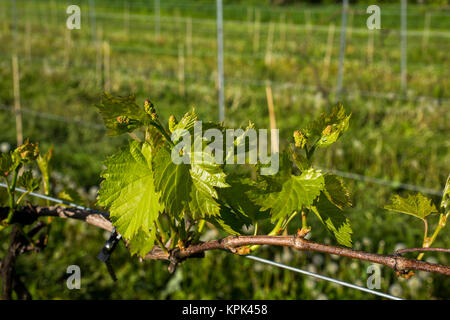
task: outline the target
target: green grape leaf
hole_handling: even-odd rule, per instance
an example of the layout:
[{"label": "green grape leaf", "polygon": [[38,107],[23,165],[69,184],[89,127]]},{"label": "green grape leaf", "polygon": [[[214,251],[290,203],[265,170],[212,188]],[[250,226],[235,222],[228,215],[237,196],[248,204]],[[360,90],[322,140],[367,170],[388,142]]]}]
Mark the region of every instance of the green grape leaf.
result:
[{"label": "green grape leaf", "polygon": [[221,207],[220,211],[220,215],[212,217],[207,217],[206,220],[214,225],[218,228],[223,230],[229,234],[236,235],[240,235],[244,225],[248,226],[251,225],[250,219],[239,213],[234,212],[230,208],[226,207]]},{"label": "green grape leaf", "polygon": [[311,168],[311,164],[306,157],[299,153],[298,149],[292,148],[291,149],[291,155],[294,162],[298,169],[302,172]]},{"label": "green grape leaf", "polygon": [[229,187],[225,180],[226,176],[221,166],[217,164],[211,154],[204,152],[198,152],[190,154],[191,159],[199,159],[189,164],[175,164],[171,158],[171,151],[167,148],[161,148],[158,152],[155,158],[155,174],[157,190],[161,191],[163,200],[168,211],[177,217],[184,210],[189,209],[194,219],[209,216],[219,215],[220,207],[216,200],[218,196],[216,188],[224,188]]},{"label": "green grape leaf", "polygon": [[218,194],[215,188],[226,188],[230,186],[225,182],[226,176],[220,165],[216,163],[214,158],[211,154],[204,152],[199,155],[196,153],[192,154],[193,157],[201,156],[202,161],[198,162],[194,161],[191,165],[190,173],[193,183],[193,187],[191,193],[191,199],[190,206],[191,212],[195,218],[197,217],[214,216],[219,214],[220,207],[215,199],[218,199]]},{"label": "green grape leaf", "polygon": [[108,134],[114,136],[120,135],[129,132],[131,132],[145,125],[148,125],[153,122],[150,115],[145,112],[144,108],[137,105],[135,101],[135,96],[131,95],[126,97],[115,97],[107,93],[102,96],[101,103],[96,105],[103,118],[106,128],[109,129]]},{"label": "green grape leaf", "polygon": [[48,194],[50,193],[50,180],[52,169],[51,162],[53,155],[53,146],[51,146],[47,152],[44,155],[40,153],[37,159],[37,163],[40,170],[43,178],[44,190],[45,193]]},{"label": "green grape leaf", "polygon": [[280,218],[287,216],[295,211],[299,211],[304,207],[309,207],[318,196],[324,187],[324,178],[320,170],[312,169],[312,168],[302,173],[300,176],[292,176],[286,179],[282,185],[280,192],[272,192],[264,194],[255,195],[254,193],[251,194],[252,200],[262,207],[262,210],[270,209],[272,222]]},{"label": "green grape leaf", "polygon": [[158,151],[154,159],[155,185],[157,191],[161,192],[161,199],[165,206],[168,213],[174,216],[179,217],[191,198],[189,196],[192,184],[189,172],[189,165],[183,164],[174,164],[171,158],[171,151],[166,147],[162,147]]},{"label": "green grape leaf", "polygon": [[449,175],[444,189],[442,198],[440,206],[444,211],[445,214],[449,209],[450,195],[450,175]]},{"label": "green grape leaf", "polygon": [[153,170],[152,169],[152,160],[153,156],[151,146],[147,143],[141,143],[134,141],[127,147],[123,148],[117,153],[110,157],[105,161],[106,169],[101,175],[104,179],[101,184],[101,187],[98,198],[98,205],[105,207],[109,207],[111,219],[119,232],[125,239],[130,239],[136,235],[140,230],[148,234],[159,214],[163,210],[163,206],[160,202],[160,194],[155,190]]},{"label": "green grape leaf", "polygon": [[198,120],[198,116],[195,111],[195,108],[191,111],[186,113],[180,120],[177,124],[173,126],[173,130],[171,130],[172,134],[172,139],[175,144],[183,135],[183,131],[175,131],[178,130],[185,130],[189,132],[193,130],[195,122]]},{"label": "green grape leaf", "polygon": [[348,129],[351,114],[347,115],[345,113],[345,108],[341,105],[334,106],[330,114],[322,113],[318,119],[314,121],[304,130],[307,137],[308,141],[315,141],[316,146],[320,148],[326,147],[332,144],[337,141],[340,136]]},{"label": "green grape leaf", "polygon": [[39,178],[33,178],[33,175],[31,170],[30,170],[23,172],[23,174],[19,177],[18,182],[19,186],[23,187],[24,188],[28,191],[32,192],[38,189],[39,188],[41,179]]},{"label": "green grape leaf", "polygon": [[432,202],[432,200],[426,197],[419,193],[415,195],[408,194],[407,198],[403,198],[398,195],[393,196],[391,199],[391,204],[384,207],[386,209],[392,211],[408,214],[418,218],[423,219],[429,215],[438,212],[435,206]]},{"label": "green grape leaf", "polygon": [[[231,162],[236,163],[238,153],[241,149],[245,152],[247,157],[249,151],[257,152],[256,145],[251,145],[250,143],[246,143],[248,140],[249,132],[254,129],[254,123],[250,122],[249,121],[249,125],[244,129],[238,129],[243,131],[234,130],[234,135],[227,136],[229,135],[225,129],[226,137],[224,140],[224,150],[226,151],[225,158],[225,163]],[[226,139],[233,139],[233,148],[227,149]]]},{"label": "green grape leaf", "polygon": [[352,206],[350,194],[345,185],[343,179],[335,175],[327,174],[324,176],[325,180],[325,188],[324,192],[329,201],[331,201],[333,204],[341,209]]},{"label": "green grape leaf", "polygon": [[139,229],[135,235],[129,240],[128,245],[131,255],[135,254],[139,256],[144,258],[147,253],[149,253],[154,246],[156,235],[156,228],[152,228],[149,232]]},{"label": "green grape leaf", "polygon": [[311,209],[328,230],[333,234],[339,244],[349,247],[353,246],[351,238],[352,231],[349,219],[345,217],[343,213],[339,208],[329,201],[328,197],[322,193]]},{"label": "green grape leaf", "polygon": [[252,182],[248,179],[240,179],[236,177],[227,179],[228,183],[230,184],[230,188],[223,188],[218,190],[219,194],[219,197],[226,207],[228,207],[231,211],[233,213],[237,215],[241,215],[251,221],[255,221],[264,219],[268,218],[267,211],[261,212],[261,208],[251,201],[249,195],[253,189]]}]

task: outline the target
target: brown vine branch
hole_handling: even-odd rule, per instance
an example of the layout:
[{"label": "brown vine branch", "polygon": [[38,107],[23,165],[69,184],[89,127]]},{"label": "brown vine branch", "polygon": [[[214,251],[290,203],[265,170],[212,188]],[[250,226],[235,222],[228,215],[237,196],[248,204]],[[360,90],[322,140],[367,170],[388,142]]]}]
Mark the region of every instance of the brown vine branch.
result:
[{"label": "brown vine branch", "polygon": [[406,248],[404,249],[400,249],[396,251],[394,255],[400,255],[405,253],[416,252],[441,252],[450,253],[450,249],[442,248]]},{"label": "brown vine branch", "polygon": [[[412,270],[418,270],[436,273],[450,276],[450,267],[438,264],[434,264],[407,258],[397,255],[388,255],[372,253],[350,249],[350,248],[328,245],[307,240],[296,235],[276,236],[258,235],[260,236],[232,236],[217,240],[213,240],[202,243],[190,245],[183,249],[176,248],[171,250],[167,253],[157,246],[156,246],[146,255],[145,259],[162,260],[166,260],[170,261],[169,271],[174,271],[177,264],[188,258],[198,257],[202,257],[206,251],[219,249],[231,252],[237,254],[245,253],[245,250],[240,250],[240,248],[251,245],[267,245],[288,247],[302,251],[310,251],[336,255],[364,261],[368,261],[386,266],[401,274],[407,274]],[[35,207],[30,205],[20,209],[15,215],[14,221],[26,224],[31,223],[41,216],[52,216],[56,217],[77,219],[111,232],[113,228],[111,222],[101,215],[90,211],[57,206],[47,207]],[[0,220],[3,213],[8,211],[4,208],[0,208]]]}]

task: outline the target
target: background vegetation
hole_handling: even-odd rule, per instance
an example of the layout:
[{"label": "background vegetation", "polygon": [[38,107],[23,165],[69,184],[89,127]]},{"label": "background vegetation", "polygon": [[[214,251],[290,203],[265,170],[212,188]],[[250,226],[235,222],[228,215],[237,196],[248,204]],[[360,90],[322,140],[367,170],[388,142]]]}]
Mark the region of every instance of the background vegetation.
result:
[{"label": "background vegetation", "polygon": [[[103,159],[123,144],[124,139],[107,137],[93,105],[105,88],[116,94],[136,93],[139,102],[149,98],[156,103],[159,114],[167,119],[171,113],[179,118],[193,105],[204,120],[217,120],[215,1],[161,1],[160,34],[156,32],[153,1],[116,1],[96,0],[95,29],[88,0],[78,2],[82,13],[81,30],[68,31],[65,24],[68,1],[16,1],[15,17],[9,0],[1,0],[0,5],[0,106],[0,152],[15,148],[11,54],[16,51],[19,56],[21,100],[24,117],[24,136],[40,142],[42,151],[55,146],[54,194],[65,188],[73,188],[83,195],[83,204],[94,206]],[[353,114],[349,129],[340,142],[316,159],[316,166],[430,188],[436,204],[450,169],[449,159],[450,63],[450,12],[444,0],[408,5],[408,90],[402,91],[400,79],[400,1],[380,2],[382,30],[369,31],[366,27],[366,5],[358,3],[351,6],[349,18],[342,103]],[[290,140],[292,132],[338,101],[335,90],[338,66],[341,7],[337,2],[318,5],[300,3],[280,5],[257,1],[225,1],[224,11],[226,122],[228,126],[245,126],[250,119],[261,129],[269,126],[265,86],[271,82],[282,147]],[[197,298],[314,299],[369,299],[374,297],[220,252],[210,252],[205,259],[187,261],[172,277],[163,262],[138,262],[121,244],[112,259],[119,281],[114,283],[106,272],[106,267],[95,258],[108,234],[77,222],[54,221],[48,249],[42,253],[22,256],[17,269],[35,298],[106,299],[110,298],[165,299]],[[412,217],[395,215],[382,209],[392,193],[407,194],[398,183],[387,185],[349,179],[353,194],[354,207],[347,212],[353,224],[355,248],[381,253],[392,253],[395,249],[420,245],[422,238],[422,225]],[[257,254],[264,257],[365,286],[368,264],[316,254],[300,253],[282,249],[262,248]],[[396,278],[391,270],[382,269],[382,291],[408,298],[432,299],[450,297],[450,278],[421,273],[408,281]],[[66,267],[72,264],[80,265],[82,272],[82,290],[68,290],[65,285]],[[434,253],[425,255],[426,260],[449,265],[449,256]],[[313,240],[332,242],[331,237],[316,227],[312,235]],[[8,247],[7,235],[0,233],[0,257]],[[449,247],[450,239],[443,234],[434,246]],[[209,231],[209,237],[218,237],[216,231]],[[335,30],[332,38],[329,29],[334,23]]]}]

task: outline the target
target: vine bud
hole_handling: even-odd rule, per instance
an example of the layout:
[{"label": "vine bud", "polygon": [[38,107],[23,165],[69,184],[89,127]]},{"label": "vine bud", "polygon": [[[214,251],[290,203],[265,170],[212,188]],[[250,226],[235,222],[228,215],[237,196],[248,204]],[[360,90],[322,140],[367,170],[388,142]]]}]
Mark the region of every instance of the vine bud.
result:
[{"label": "vine bud", "polygon": [[169,118],[169,128],[170,132],[173,132],[174,131],[177,124],[178,123],[174,115],[171,115]]},{"label": "vine bud", "polygon": [[24,144],[18,147],[14,152],[14,156],[22,163],[28,163],[34,161],[38,157],[39,153],[39,144],[38,142],[34,143],[29,142],[28,138],[24,143]]},{"label": "vine bud", "polygon": [[151,116],[152,120],[156,120],[157,118],[156,110],[153,103],[148,99],[146,99],[144,103],[144,109],[147,114]]},{"label": "vine bud", "polygon": [[305,134],[301,131],[299,130],[295,130],[293,136],[294,136],[295,146],[299,148],[304,148],[306,144],[307,138]]},{"label": "vine bud", "polygon": [[328,135],[330,134],[332,130],[332,126],[330,125],[328,125],[322,132],[323,135]]},{"label": "vine bud", "polygon": [[117,117],[117,122],[120,124],[125,125],[129,124],[130,120],[127,116],[121,116]]}]

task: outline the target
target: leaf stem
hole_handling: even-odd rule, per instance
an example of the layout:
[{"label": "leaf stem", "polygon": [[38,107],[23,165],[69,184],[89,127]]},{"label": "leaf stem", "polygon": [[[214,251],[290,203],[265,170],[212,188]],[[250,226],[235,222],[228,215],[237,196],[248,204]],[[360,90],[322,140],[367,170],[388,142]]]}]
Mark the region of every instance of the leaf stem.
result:
[{"label": "leaf stem", "polygon": [[[283,229],[282,226],[285,219],[283,217],[278,219],[277,223],[270,233],[269,231],[268,237],[269,236],[274,236],[280,234]],[[249,247],[250,251],[254,251],[258,249],[261,245],[253,245]]]},{"label": "leaf stem", "polygon": [[6,224],[10,224],[11,221],[16,207],[15,199],[14,194],[15,196],[15,190],[19,171],[21,166],[20,165],[15,168],[13,175],[12,181],[10,187],[8,191],[9,199],[9,212],[8,216],[6,220]]},{"label": "leaf stem", "polygon": [[160,234],[161,234],[162,239],[163,243],[164,241],[165,243],[168,238],[168,235],[167,234],[162,227],[161,222],[160,223],[159,218],[157,218],[155,222]]},{"label": "leaf stem", "polygon": [[156,234],[155,238],[158,244],[164,252],[168,254],[169,252],[168,250],[163,243],[163,242],[157,234]]},{"label": "leaf stem", "polygon": [[28,195],[30,195],[28,194],[32,191],[27,191],[21,195],[17,201],[16,204],[19,205],[24,198]]},{"label": "leaf stem", "polygon": [[307,230],[308,228],[307,223],[307,219],[306,215],[304,211],[301,212],[302,224],[302,229]]},{"label": "leaf stem", "polygon": [[[424,241],[423,247],[425,248],[429,248],[433,243],[437,237],[440,231],[446,226],[446,222],[448,217],[450,213],[450,211],[445,214],[445,215],[442,213],[441,212],[438,224],[438,225],[435,230],[431,237]],[[423,252],[418,255],[417,260],[421,260],[423,258],[424,254],[424,252]]]}]

